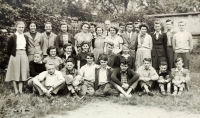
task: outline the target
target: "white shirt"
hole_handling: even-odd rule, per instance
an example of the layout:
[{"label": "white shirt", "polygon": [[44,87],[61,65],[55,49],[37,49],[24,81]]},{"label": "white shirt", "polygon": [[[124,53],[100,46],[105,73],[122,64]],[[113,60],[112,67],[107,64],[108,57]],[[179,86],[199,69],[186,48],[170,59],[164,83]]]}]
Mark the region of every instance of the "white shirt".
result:
[{"label": "white shirt", "polygon": [[81,67],[80,72],[82,76],[83,79],[88,81],[93,82],[95,81],[95,69],[97,66],[97,65],[93,63],[94,64],[89,65],[87,64]]},{"label": "white shirt", "polygon": [[153,34],[156,34],[156,39],[158,39],[160,33],[161,36],[162,34],[160,30],[158,34],[155,30],[155,33]]},{"label": "white shirt", "polygon": [[104,69],[100,68],[99,75],[99,84],[102,85],[108,82],[107,79],[107,75],[106,70],[108,69]]},{"label": "white shirt", "polygon": [[26,45],[26,40],[23,33],[21,34],[20,35],[17,31],[15,34],[17,35],[16,44],[16,49],[25,49]]}]

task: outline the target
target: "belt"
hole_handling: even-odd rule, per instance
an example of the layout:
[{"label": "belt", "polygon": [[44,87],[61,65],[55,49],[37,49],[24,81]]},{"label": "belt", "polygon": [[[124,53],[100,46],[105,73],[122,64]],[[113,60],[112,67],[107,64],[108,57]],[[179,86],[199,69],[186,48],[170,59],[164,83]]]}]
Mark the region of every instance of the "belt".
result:
[{"label": "belt", "polygon": [[173,47],[171,46],[166,46],[169,47]]},{"label": "belt", "polygon": [[26,50],[24,49],[16,49],[19,50]]}]

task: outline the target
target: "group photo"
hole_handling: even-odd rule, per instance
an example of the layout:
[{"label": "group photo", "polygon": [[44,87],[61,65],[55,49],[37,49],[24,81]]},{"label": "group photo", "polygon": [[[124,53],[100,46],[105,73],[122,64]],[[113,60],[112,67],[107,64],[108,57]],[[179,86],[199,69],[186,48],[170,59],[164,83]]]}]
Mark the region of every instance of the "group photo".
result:
[{"label": "group photo", "polygon": [[[0,101],[0,118],[17,118],[21,117],[28,118],[62,118],[66,117],[73,118],[83,117],[89,118],[97,115],[97,118],[107,117],[108,118],[136,117],[141,118],[165,118],[187,117],[196,118],[200,117],[200,95],[199,65],[200,63],[199,51],[200,25],[199,19],[200,15],[199,9],[200,1],[196,0],[191,0],[183,5],[191,8],[184,12],[180,12],[176,8],[171,14],[164,13],[172,8],[163,7],[163,13],[159,14],[155,6],[172,5],[171,1],[163,3],[157,0],[127,0],[123,1],[113,0],[80,0],[72,1],[58,0],[60,1],[49,0],[37,1],[3,0],[0,11],[0,17],[2,13],[7,14],[6,18],[2,16],[0,26],[0,60],[1,66]],[[91,17],[86,13],[90,8],[91,12]],[[118,3],[126,5],[121,7]],[[82,12],[77,10],[82,8]],[[103,10],[99,9],[100,5]]]}]

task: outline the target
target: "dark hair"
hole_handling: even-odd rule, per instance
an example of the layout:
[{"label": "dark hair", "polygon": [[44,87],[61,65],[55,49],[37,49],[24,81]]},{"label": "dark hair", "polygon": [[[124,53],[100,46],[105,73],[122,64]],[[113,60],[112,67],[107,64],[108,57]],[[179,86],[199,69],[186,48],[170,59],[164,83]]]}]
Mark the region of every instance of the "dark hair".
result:
[{"label": "dark hair", "polygon": [[94,58],[94,54],[92,53],[88,53],[87,52],[86,57],[88,56]]},{"label": "dark hair", "polygon": [[83,26],[83,25],[87,24],[88,26],[88,28],[90,28],[90,24],[86,22],[83,22],[81,25],[81,30]]},{"label": "dark hair", "polygon": [[120,22],[122,23],[119,23],[119,28],[120,26],[124,26],[127,25],[123,22]]},{"label": "dark hair", "polygon": [[31,24],[35,24],[37,28],[37,25],[35,21],[31,21],[29,25],[29,28]]},{"label": "dark hair", "polygon": [[90,49],[90,42],[86,41],[83,41],[80,46],[81,46],[81,49],[83,45],[86,44],[89,46]]},{"label": "dark hair", "polygon": [[173,24],[173,21],[169,19],[168,20],[167,18],[166,23],[168,22],[172,22],[170,23]]},{"label": "dark hair", "polygon": [[161,61],[160,66],[168,66],[167,62],[165,61]]},{"label": "dark hair", "polygon": [[69,31],[69,27],[68,27],[67,23],[64,22],[60,24],[60,29],[62,25],[66,25],[67,27],[67,33]]},{"label": "dark hair", "polygon": [[71,43],[65,43],[63,46],[63,50],[64,50],[68,47],[70,46],[73,47]]},{"label": "dark hair", "polygon": [[154,22],[154,26],[156,24],[160,24],[161,27],[161,22],[157,20],[157,21]]},{"label": "dark hair", "polygon": [[111,26],[108,31],[109,31],[109,33],[111,28],[115,30],[117,35],[118,30],[119,29],[113,26]]},{"label": "dark hair", "polygon": [[98,27],[97,26],[95,23],[90,23],[90,26]]},{"label": "dark hair", "polygon": [[128,25],[132,25],[133,27],[133,22],[130,22],[130,21],[126,23],[126,27]]},{"label": "dark hair", "polygon": [[146,27],[147,31],[148,31],[149,28],[148,27],[146,24],[143,24],[139,25],[139,27],[140,31],[142,27]]},{"label": "dark hair", "polygon": [[97,35],[97,29],[100,28],[102,29],[102,33],[104,31],[102,27],[97,27],[96,26],[95,31]]},{"label": "dark hair", "polygon": [[56,54],[58,54],[58,49],[54,46],[50,46],[47,50],[47,54],[50,55],[50,51],[53,49],[56,49]]},{"label": "dark hair", "polygon": [[175,58],[175,63],[182,61],[183,63],[183,59],[180,57],[176,59]]},{"label": "dark hair", "polygon": [[144,57],[143,62],[146,61],[150,62],[151,64],[151,58],[145,58]]},{"label": "dark hair", "polygon": [[127,59],[123,58],[120,60],[120,66],[121,64],[128,65],[129,61]]},{"label": "dark hair", "polygon": [[72,62],[74,65],[75,63],[73,58],[68,58],[65,62],[65,63],[70,62]]},{"label": "dark hair", "polygon": [[104,61],[108,61],[108,56],[106,54],[102,54],[99,58],[99,61],[103,60]]}]

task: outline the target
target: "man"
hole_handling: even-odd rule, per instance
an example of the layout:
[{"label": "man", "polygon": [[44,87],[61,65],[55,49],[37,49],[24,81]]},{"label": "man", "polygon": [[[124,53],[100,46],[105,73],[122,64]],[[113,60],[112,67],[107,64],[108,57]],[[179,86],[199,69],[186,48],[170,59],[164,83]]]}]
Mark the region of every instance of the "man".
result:
[{"label": "man", "polygon": [[52,32],[52,26],[51,22],[46,22],[45,25],[45,32],[41,34],[41,37],[39,43],[41,47],[41,49],[43,53],[44,59],[47,55],[47,49],[51,46],[55,46],[55,42],[56,38],[57,35]]},{"label": "man", "polygon": [[137,35],[139,34],[140,30],[139,28],[140,24],[141,23],[135,23],[134,26],[135,29],[134,30]]},{"label": "man", "polygon": [[111,77],[111,79],[114,83],[115,88],[121,93],[120,96],[124,96],[128,98],[132,97],[131,96],[130,94],[132,90],[134,90],[136,88],[139,77],[140,76],[131,69],[128,69],[128,62],[125,60],[121,60],[120,64],[120,68],[115,69],[112,74]]},{"label": "man", "polygon": [[166,44],[167,46],[166,42],[167,38],[166,40],[166,36],[165,34],[161,32],[161,23],[159,21],[155,21],[154,24],[154,26],[155,32],[151,34],[153,45],[152,52],[151,50],[152,61],[152,65],[157,72],[159,70],[159,66],[161,61],[166,61]]},{"label": "man", "polygon": [[33,85],[35,89],[39,92],[39,95],[43,95],[50,96],[53,94],[57,94],[60,91],[65,89],[66,87],[65,80],[61,72],[56,70],[55,67],[54,63],[47,63],[46,66],[47,71],[45,71],[41,73],[37,76],[34,78],[33,79]]},{"label": "man", "polygon": [[126,44],[130,50],[130,52],[129,52],[132,57],[135,58],[135,43],[137,36],[137,34],[133,32],[133,23],[131,22],[127,22],[126,25],[126,31],[121,35],[125,46]]},{"label": "man", "polygon": [[185,29],[186,23],[184,21],[180,21],[178,24],[178,26],[180,30],[180,31],[175,34],[173,38],[173,49],[175,53],[174,56],[174,60],[180,57],[183,59],[184,67],[184,68],[189,69],[189,64],[190,52],[191,52],[193,48],[193,44],[192,37],[191,33],[187,32]]},{"label": "man", "polygon": [[151,89],[152,85],[154,81],[158,80],[159,77],[156,71],[151,65],[151,58],[144,58],[143,63],[143,65],[138,68],[137,73],[140,75],[139,82],[140,85],[143,90],[143,92],[138,94],[140,95],[138,96],[142,96],[144,94],[148,94],[150,96],[154,96],[154,92],[153,94],[149,89]]},{"label": "man", "polygon": [[74,37],[75,35],[76,34],[80,32],[80,31],[78,27],[78,18],[76,17],[72,17],[71,20],[71,25],[70,32]]},{"label": "man", "polygon": [[167,54],[168,66],[168,70],[171,70],[171,68],[174,68],[174,52],[172,46],[173,37],[175,33],[172,28],[173,22],[169,19],[167,20],[166,21],[166,25],[167,31],[165,35],[166,35],[167,39],[167,46],[166,50],[167,48],[166,53],[167,53],[166,56]]},{"label": "man", "polygon": [[93,37],[94,40],[96,37],[96,30],[95,32],[97,25],[93,23],[90,23],[90,31]]},{"label": "man", "polygon": [[104,29],[105,27],[103,34],[102,33],[103,37],[106,37],[110,35],[109,29],[111,25],[111,24],[110,20],[106,20],[105,22],[105,26]]},{"label": "man", "polygon": [[120,23],[119,24],[119,30],[117,34],[120,36],[124,33],[125,29],[125,24],[126,23],[122,22]]}]

